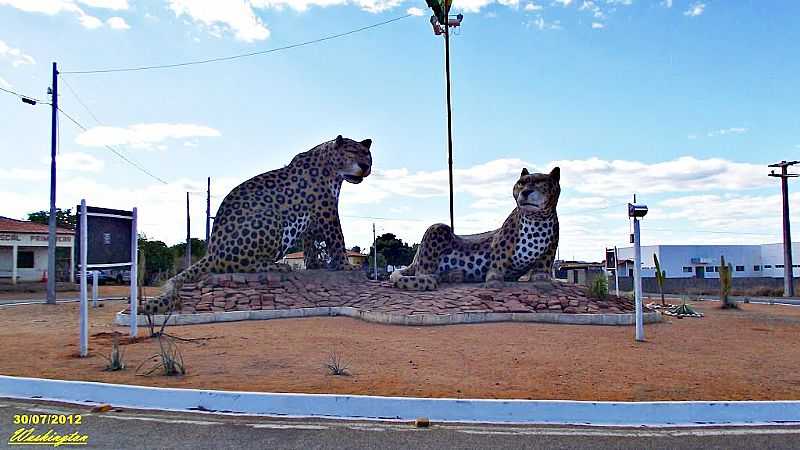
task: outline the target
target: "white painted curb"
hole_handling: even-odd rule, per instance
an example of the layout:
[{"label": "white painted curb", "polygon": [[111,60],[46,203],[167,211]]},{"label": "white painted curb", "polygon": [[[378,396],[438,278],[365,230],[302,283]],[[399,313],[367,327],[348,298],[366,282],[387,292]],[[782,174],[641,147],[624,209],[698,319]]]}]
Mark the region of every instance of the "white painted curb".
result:
[{"label": "white painted curb", "polygon": [[76,381],[0,376],[0,398],[36,399],[83,404],[109,404],[117,407],[191,412],[198,411],[229,414],[362,420],[409,421],[425,416],[436,422],[460,422],[567,425],[675,427],[683,426],[756,425],[779,425],[800,424],[800,401],[642,402],[607,402],[540,400],[442,399],[317,394],[265,393],[163,388]]},{"label": "white painted curb", "polygon": [[[168,325],[188,325],[220,322],[325,316],[345,316],[363,320],[367,322],[398,325],[421,326],[501,322],[528,322],[557,324],[622,326],[635,324],[635,315],[631,313],[582,314],[537,312],[533,313],[491,312],[478,311],[447,314],[429,313],[410,314],[360,310],[355,307],[319,307],[217,312],[208,312],[188,314],[153,315],[154,326],[160,326],[168,316]],[[645,324],[662,322],[662,316],[659,311],[644,313],[643,318]],[[115,317],[115,325],[130,326],[130,315],[121,310]],[[147,316],[138,314],[138,324],[147,324]]]}]

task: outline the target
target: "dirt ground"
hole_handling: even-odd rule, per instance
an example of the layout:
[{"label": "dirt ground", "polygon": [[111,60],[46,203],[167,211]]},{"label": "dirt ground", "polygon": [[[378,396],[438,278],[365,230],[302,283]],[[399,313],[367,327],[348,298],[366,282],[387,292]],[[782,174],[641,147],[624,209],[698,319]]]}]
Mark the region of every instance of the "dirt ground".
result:
[{"label": "dirt ground", "polygon": [[[35,292],[0,292],[0,300],[44,300],[47,294],[42,290]],[[126,285],[103,285],[98,288],[100,297],[106,297],[129,296],[130,292],[130,287]],[[57,292],[57,300],[79,298],[79,290],[69,290],[67,291],[61,291]],[[147,286],[143,288],[146,296],[155,296],[160,292],[160,288]],[[89,285],[88,291],[91,300],[91,285]]]},{"label": "dirt ground", "polygon": [[[632,327],[608,327],[513,323],[415,327],[372,324],[349,318],[306,318],[173,327],[167,332],[185,338],[208,337],[204,344],[185,342],[179,343],[189,374],[179,377],[137,375],[135,369],[139,363],[156,352],[157,340],[150,339],[123,346],[128,369],[120,372],[103,372],[105,361],[100,355],[110,353],[110,332],[127,329],[111,325],[113,315],[124,307],[123,302],[107,302],[104,307],[90,311],[91,333],[89,358],[77,359],[78,325],[78,304],[36,305],[0,308],[0,339],[7,349],[0,354],[1,374],[159,386],[254,391],[360,394],[399,396],[648,401],[653,400],[749,400],[800,399],[800,307],[746,304],[738,311],[721,311],[716,302],[698,302],[694,306],[707,315],[702,319],[666,319],[665,323],[645,326],[647,343],[634,343]],[[328,376],[323,366],[333,349],[347,361],[352,376]]]}]

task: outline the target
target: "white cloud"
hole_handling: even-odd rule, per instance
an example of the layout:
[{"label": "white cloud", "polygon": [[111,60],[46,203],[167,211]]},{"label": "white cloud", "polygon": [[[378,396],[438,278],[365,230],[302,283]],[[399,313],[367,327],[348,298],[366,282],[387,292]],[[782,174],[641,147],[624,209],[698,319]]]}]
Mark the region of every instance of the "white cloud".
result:
[{"label": "white cloud", "polygon": [[121,17],[110,17],[106,22],[109,27],[116,30],[123,30],[130,29],[130,27],[125,20]]},{"label": "white cloud", "polygon": [[127,0],[77,0],[81,3],[87,6],[97,8],[117,10],[127,10],[129,7]]},{"label": "white cloud", "polygon": [[93,16],[87,15],[82,15],[79,19],[80,24],[85,28],[90,29],[95,29],[99,28],[103,26],[103,22],[98,18]]},{"label": "white cloud", "polygon": [[714,130],[707,133],[707,136],[711,137],[728,135],[729,134],[743,134],[749,131],[749,129],[744,127],[733,127],[724,129]]},{"label": "white cloud", "polygon": [[25,181],[40,181],[47,180],[49,175],[46,170],[38,170],[19,168],[0,168],[0,179],[4,180]]},{"label": "white cloud", "polygon": [[572,0],[554,0],[554,4],[560,4],[564,7],[565,7],[569,6],[572,2]]},{"label": "white cloud", "polygon": [[673,5],[673,0],[662,0],[661,5],[667,8],[671,8]]},{"label": "white cloud", "polygon": [[35,64],[34,58],[22,52],[20,49],[11,47],[0,39],[0,60],[6,60],[10,61],[13,67],[16,67],[27,64]]},{"label": "white cloud", "polygon": [[[66,153],[62,152],[57,157],[57,168],[59,171],[82,172],[86,172],[97,173],[102,171],[105,165],[103,161],[97,158],[92,155],[80,152],[72,152]],[[49,164],[49,158],[42,161]]]},{"label": "white cloud", "polygon": [[[207,28],[212,35],[218,35],[225,31],[233,32],[237,40],[252,42],[267,39],[270,35],[270,31],[252,9],[251,2],[244,0],[231,0],[224,2],[213,0],[169,0],[169,8],[175,13],[176,17],[187,16],[197,23]],[[261,4],[265,2],[257,2]]]},{"label": "white cloud", "polygon": [[534,3],[529,3],[525,5],[524,10],[527,11],[538,11],[543,9],[543,7]]},{"label": "white cloud", "polygon": [[4,79],[1,76],[0,79],[0,87],[2,87],[6,89],[11,89],[12,87],[12,85]]},{"label": "white cloud", "polygon": [[705,3],[695,2],[682,14],[686,15],[684,16],[695,17],[699,16],[703,14],[706,6]]},{"label": "white cloud", "polygon": [[455,10],[460,10],[467,13],[475,13],[479,12],[484,7],[490,4],[494,3],[494,0],[454,0],[452,7]]},{"label": "white cloud", "polygon": [[592,22],[591,27],[591,28],[596,29],[601,29],[605,28],[605,25],[602,23],[596,22]]},{"label": "white cloud", "polygon": [[557,30],[561,29],[560,20],[556,20],[549,22],[544,19],[541,14],[533,19],[526,21],[525,25],[530,28],[536,28],[540,30]]},{"label": "white cloud", "polygon": [[[72,13],[78,16],[79,22],[84,28],[91,29],[95,29],[101,27],[103,23],[100,19],[86,13],[78,4],[75,0],[0,0],[0,5],[7,5],[26,12],[38,13],[50,15],[55,15],[63,12]],[[78,0],[80,3],[93,8],[119,10],[128,8],[127,0]]]},{"label": "white cloud", "polygon": [[91,147],[98,147],[106,145],[129,145],[135,148],[148,149],[165,149],[156,145],[170,139],[182,139],[200,137],[217,137],[221,135],[218,130],[204,126],[192,124],[149,123],[132,125],[126,128],[100,126],[92,128],[82,133],[76,138],[76,142],[81,145]]},{"label": "white cloud", "polygon": [[412,7],[407,9],[407,14],[409,14],[413,16],[422,16],[426,13],[420,8],[416,7]]}]

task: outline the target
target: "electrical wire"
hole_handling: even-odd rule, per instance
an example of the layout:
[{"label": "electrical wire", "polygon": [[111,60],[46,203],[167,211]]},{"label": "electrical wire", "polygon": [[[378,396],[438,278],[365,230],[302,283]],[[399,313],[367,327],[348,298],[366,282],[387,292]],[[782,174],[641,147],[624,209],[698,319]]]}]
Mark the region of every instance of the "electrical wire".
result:
[{"label": "electrical wire", "polygon": [[[164,184],[169,184],[166,181],[156,176],[137,163],[134,162],[120,152],[107,145],[104,146],[110,150],[125,161],[151,177]],[[103,124],[87,105],[83,102],[78,94],[66,80],[66,78],[62,78],[62,80],[70,91],[73,96],[98,125],[102,126]],[[67,116],[71,120],[85,131],[87,129],[81,125],[71,117],[59,108],[59,110]]]},{"label": "electrical wire", "polygon": [[38,104],[43,104],[50,105],[51,103],[43,101],[34,97],[33,97],[18,93],[18,92],[1,87],[0,86],[0,91],[2,91],[18,97],[21,99],[26,99],[35,101]]},{"label": "electrical wire", "polygon": [[[169,183],[163,179],[155,175],[137,163],[133,161],[109,145],[104,144],[104,148],[105,147],[126,162],[140,171],[163,184],[168,185]],[[60,112],[79,128],[84,131],[88,131],[87,127],[86,127],[60,108],[58,108],[59,113]]]},{"label": "electrical wire", "polygon": [[106,73],[138,71],[175,68],[196,65],[226,61],[277,52],[310,45],[347,36],[353,34],[386,25],[412,16],[412,14],[407,14],[402,16],[348,31],[290,45],[259,51],[221,57],[198,60],[169,64],[116,68],[89,70],[67,71],[61,71],[60,74],[91,74]]}]

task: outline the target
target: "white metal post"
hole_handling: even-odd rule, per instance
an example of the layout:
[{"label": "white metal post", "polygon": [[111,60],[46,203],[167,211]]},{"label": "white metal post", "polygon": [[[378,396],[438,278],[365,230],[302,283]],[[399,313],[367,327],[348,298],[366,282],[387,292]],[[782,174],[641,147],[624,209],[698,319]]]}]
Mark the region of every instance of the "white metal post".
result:
[{"label": "white metal post", "polygon": [[88,312],[87,283],[87,253],[88,237],[87,214],[86,201],[81,199],[80,230],[80,323],[80,356],[84,357],[88,355]]},{"label": "white metal post", "polygon": [[132,234],[131,251],[130,290],[130,337],[134,338],[137,337],[138,299],[138,247],[137,218],[138,212],[135,206],[132,211]]},{"label": "white metal post", "polygon": [[94,270],[92,273],[92,308],[96,308],[98,304],[98,291],[99,283],[100,271]]},{"label": "white metal post", "polygon": [[73,236],[70,248],[70,283],[75,283],[75,240],[74,236]]},{"label": "white metal post", "polygon": [[642,293],[641,278],[641,262],[640,227],[638,218],[634,218],[634,282],[635,304],[635,321],[636,325],[635,338],[638,341],[644,341],[643,318]]},{"label": "white metal post", "polygon": [[18,276],[18,266],[17,262],[18,254],[18,245],[12,245],[12,285],[16,285]]},{"label": "white metal post", "polygon": [[618,298],[620,294],[619,289],[619,278],[618,271],[619,267],[618,258],[618,253],[616,245],[614,248],[614,254],[615,266],[614,270],[615,276],[615,285],[616,295]]},{"label": "white metal post", "polygon": [[375,281],[378,281],[377,257],[377,249],[376,232],[375,225],[373,222],[373,238],[374,260],[374,271]]}]

